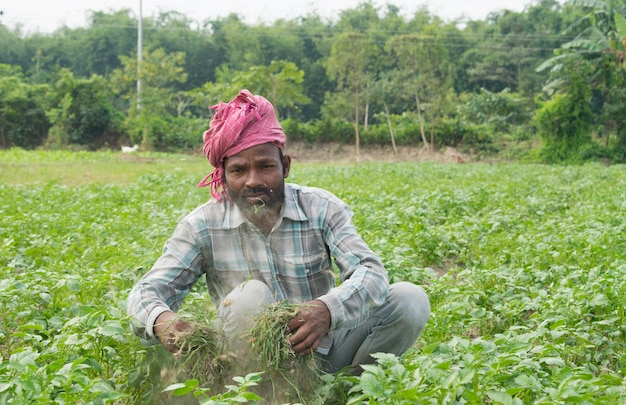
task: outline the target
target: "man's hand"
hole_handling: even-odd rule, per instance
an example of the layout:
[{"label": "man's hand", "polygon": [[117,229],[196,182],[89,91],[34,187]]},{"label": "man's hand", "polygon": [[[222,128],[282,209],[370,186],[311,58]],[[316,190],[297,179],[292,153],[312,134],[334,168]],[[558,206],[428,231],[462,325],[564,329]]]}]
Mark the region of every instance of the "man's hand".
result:
[{"label": "man's hand", "polygon": [[179,319],[175,313],[170,311],[166,311],[159,315],[156,320],[154,326],[154,332],[165,348],[169,351],[176,354],[180,352],[184,337],[190,334],[193,328],[189,322]]},{"label": "man's hand", "polygon": [[330,326],[331,318],[330,313],[326,305],[321,300],[313,300],[304,304],[303,308],[294,318],[289,321],[288,325],[289,331],[293,333],[288,340],[291,345],[294,352],[301,355],[313,353],[318,347],[322,338],[326,335]]}]

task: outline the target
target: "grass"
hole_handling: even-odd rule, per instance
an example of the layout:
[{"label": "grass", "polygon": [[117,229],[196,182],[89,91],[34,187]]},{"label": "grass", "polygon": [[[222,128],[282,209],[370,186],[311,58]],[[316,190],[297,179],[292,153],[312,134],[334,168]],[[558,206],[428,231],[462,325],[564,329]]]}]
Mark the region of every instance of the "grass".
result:
[{"label": "grass", "polygon": [[211,326],[201,324],[190,320],[191,329],[188,332],[176,335],[178,340],[175,344],[179,347],[179,352],[175,353],[175,357],[178,361],[176,366],[184,372],[180,375],[197,379],[207,386],[223,386],[225,377],[236,360],[235,356],[225,352],[223,345],[224,341],[220,331]]},{"label": "grass", "polygon": [[119,152],[104,152],[100,153],[55,151],[46,151],[28,152],[17,149],[7,151],[3,151],[0,163],[0,184],[39,184],[39,185],[52,183],[66,186],[77,187],[92,184],[111,184],[128,185],[138,180],[143,175],[166,175],[174,173],[189,176],[195,176],[199,181],[212,170],[204,155],[178,155],[158,153],[138,152],[127,154]]},{"label": "grass", "polygon": [[249,333],[249,341],[255,355],[259,357],[262,363],[270,370],[278,371],[282,369],[287,369],[294,365],[294,360],[304,358],[295,355],[290,346],[287,340],[289,336],[289,331],[286,324],[299,313],[302,307],[301,305],[289,303],[288,301],[282,301],[267,306],[261,314],[256,319],[254,324]]},{"label": "grass", "polygon": [[263,388],[270,397],[276,399],[281,398],[284,402],[294,398],[299,402],[311,402],[314,398],[320,380],[318,376],[322,374],[320,365],[315,356],[301,356],[294,353],[288,341],[289,333],[287,323],[299,313],[302,308],[302,304],[294,304],[287,301],[282,301],[266,306],[256,319],[254,324],[249,333],[249,340],[253,355],[265,374],[265,378],[269,383]]},{"label": "grass", "polygon": [[[626,216],[626,166],[585,165],[568,167],[516,164],[478,164],[450,165],[406,162],[339,165],[293,165],[288,181],[330,189],[352,207],[355,224],[370,247],[381,256],[392,281],[407,280],[423,285],[431,300],[432,316],[416,345],[402,357],[383,355],[359,377],[338,375],[319,377],[327,394],[338,387],[345,395],[340,403],[431,404],[626,404]],[[129,332],[124,302],[132,285],[150,268],[180,218],[210,197],[207,190],[195,186],[208,171],[203,160],[179,170],[180,156],[154,156],[160,168],[153,171],[155,163],[125,162],[110,153],[25,152],[12,150],[0,153],[0,404],[88,403],[97,404],[170,404],[163,375],[173,359],[158,346],[145,346]],[[257,402],[253,393],[269,376],[259,368],[228,382],[222,403]],[[209,325],[215,310],[201,281],[186,299],[180,313]],[[201,388],[200,382],[187,379],[168,392],[192,394]],[[80,180],[88,167],[100,169],[98,182]],[[32,171],[36,180],[29,182],[23,173]],[[59,181],[61,171],[67,171],[67,177]]]}]

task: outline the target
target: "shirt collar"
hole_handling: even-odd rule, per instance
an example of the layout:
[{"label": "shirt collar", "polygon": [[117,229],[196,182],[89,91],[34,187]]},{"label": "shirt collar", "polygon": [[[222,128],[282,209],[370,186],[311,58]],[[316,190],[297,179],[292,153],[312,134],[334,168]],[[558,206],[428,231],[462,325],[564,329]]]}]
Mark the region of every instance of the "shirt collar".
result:
[{"label": "shirt collar", "polygon": [[285,191],[284,193],[285,197],[282,209],[282,218],[288,218],[294,221],[304,221],[309,220],[299,203],[298,194],[298,190],[290,184],[285,183]]},{"label": "shirt collar", "polygon": [[[306,221],[308,218],[302,209],[299,203],[297,189],[289,184],[285,182],[284,191],[284,201],[281,210],[281,218],[287,218],[296,221]],[[246,218],[236,204],[230,202],[225,199],[221,202],[226,206],[223,225],[224,228],[236,228],[247,222]]]}]

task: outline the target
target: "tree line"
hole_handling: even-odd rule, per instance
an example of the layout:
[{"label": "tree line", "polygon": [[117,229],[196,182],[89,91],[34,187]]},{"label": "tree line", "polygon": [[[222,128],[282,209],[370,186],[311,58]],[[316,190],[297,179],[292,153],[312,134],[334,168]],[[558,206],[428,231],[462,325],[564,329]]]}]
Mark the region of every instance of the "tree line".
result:
[{"label": "tree line", "polygon": [[146,149],[169,151],[197,150],[212,114],[207,107],[232,98],[244,87],[273,101],[289,139],[310,142],[337,142],[354,145],[358,155],[362,144],[417,145],[433,149],[451,145],[483,154],[507,154],[512,157],[557,161],[606,160],[626,162],[626,0],[572,0],[563,4],[553,0],[542,0],[518,12],[507,10],[490,13],[484,20],[444,21],[423,6],[406,18],[394,4],[379,8],[368,1],[340,12],[336,19],[326,20],[316,14],[261,24],[247,24],[237,15],[198,22],[178,12],[164,12],[142,20],[142,54],[138,57],[138,20],[131,8],[111,12],[91,11],[86,28],[63,27],[50,34],[23,34],[21,27],[10,29],[0,23],[0,147],[101,149],[118,147],[122,144],[139,144]]}]

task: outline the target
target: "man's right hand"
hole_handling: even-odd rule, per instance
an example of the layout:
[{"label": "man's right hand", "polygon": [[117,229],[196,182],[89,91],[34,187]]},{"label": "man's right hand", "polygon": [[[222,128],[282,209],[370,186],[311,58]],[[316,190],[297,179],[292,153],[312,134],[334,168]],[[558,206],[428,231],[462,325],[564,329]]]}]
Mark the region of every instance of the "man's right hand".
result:
[{"label": "man's right hand", "polygon": [[182,340],[184,336],[189,335],[193,327],[190,323],[181,319],[172,311],[166,311],[159,315],[156,320],[153,329],[155,334],[165,348],[172,353],[179,353],[181,349]]}]

